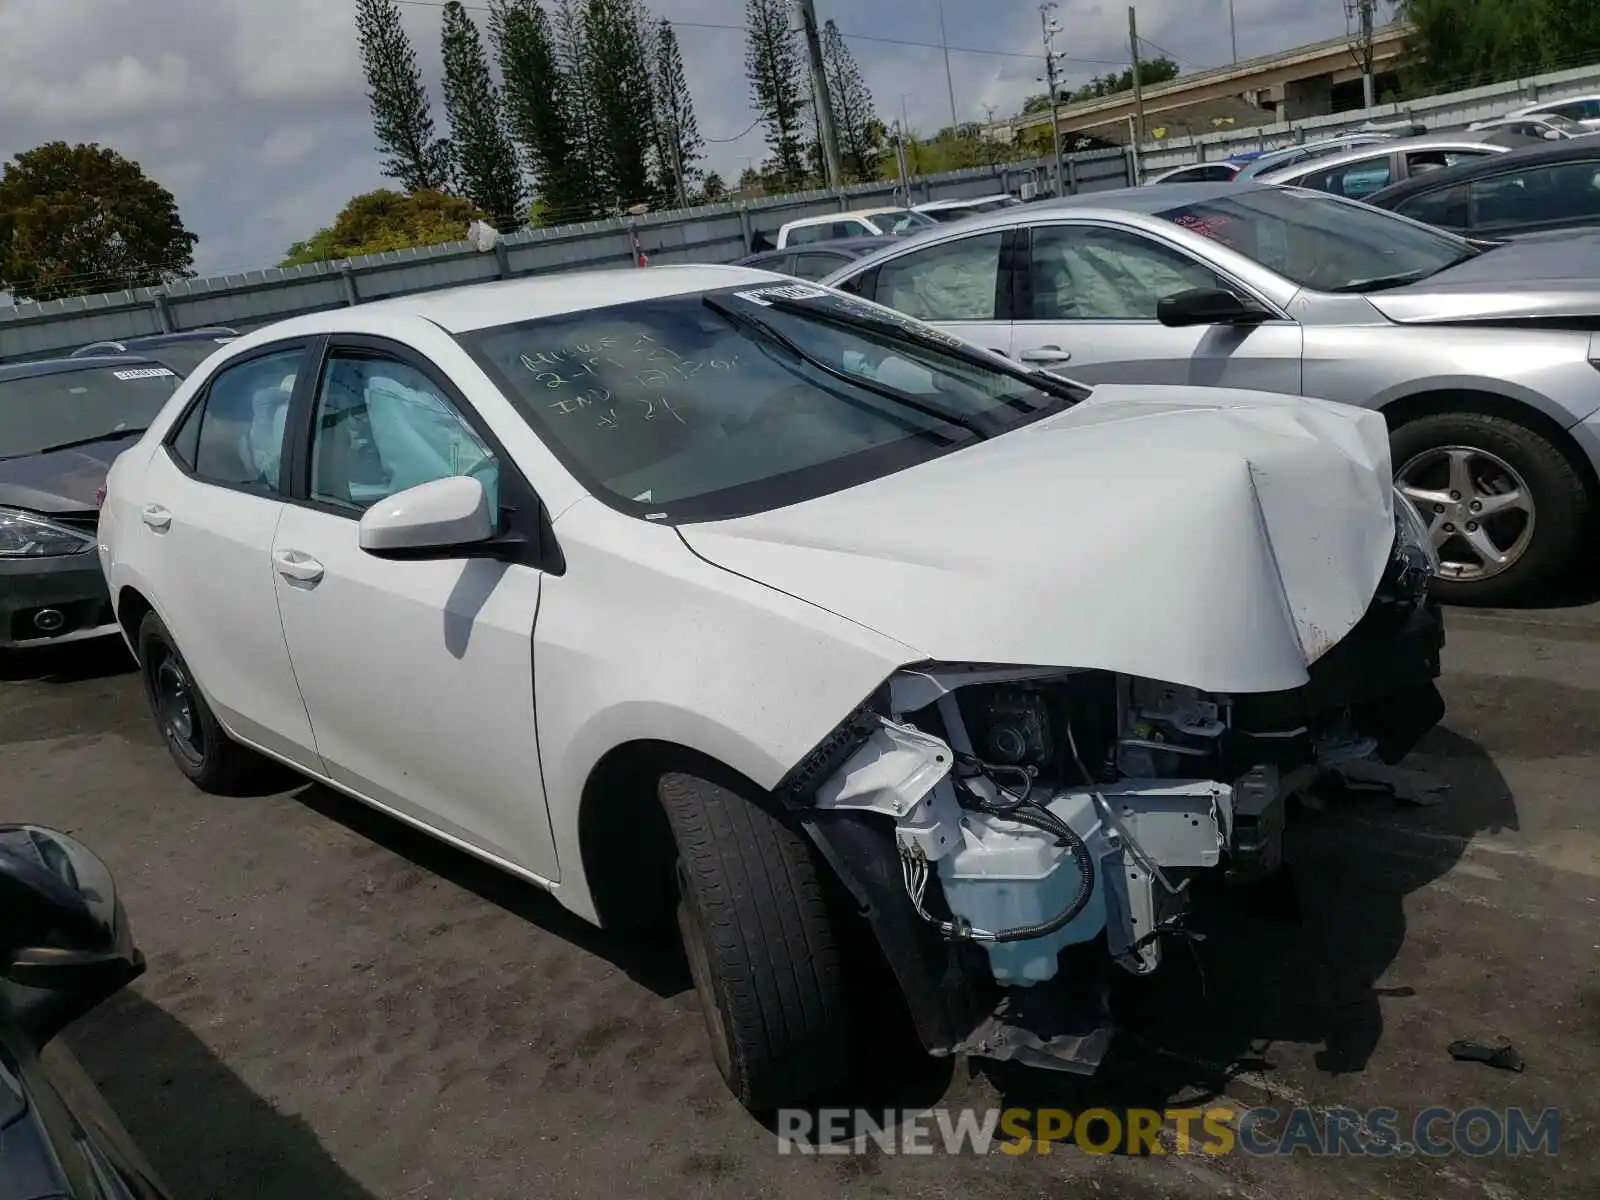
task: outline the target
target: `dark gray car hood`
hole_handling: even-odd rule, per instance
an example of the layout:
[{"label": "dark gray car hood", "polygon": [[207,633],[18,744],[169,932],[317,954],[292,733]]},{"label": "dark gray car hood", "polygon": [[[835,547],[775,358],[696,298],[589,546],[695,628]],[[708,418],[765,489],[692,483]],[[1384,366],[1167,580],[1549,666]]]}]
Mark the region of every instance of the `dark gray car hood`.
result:
[{"label": "dark gray car hood", "polygon": [[95,512],[97,505],[97,495],[116,456],[133,445],[142,434],[142,430],[131,430],[125,436],[56,452],[0,460],[0,505],[25,509],[44,514],[59,515]]},{"label": "dark gray car hood", "polygon": [[1370,294],[1366,297],[1386,318],[1403,323],[1438,323],[1524,321],[1558,324],[1564,319],[1572,319],[1575,327],[1590,328],[1600,313],[1600,231],[1574,231],[1567,235],[1520,239],[1495,248],[1416,284]]}]

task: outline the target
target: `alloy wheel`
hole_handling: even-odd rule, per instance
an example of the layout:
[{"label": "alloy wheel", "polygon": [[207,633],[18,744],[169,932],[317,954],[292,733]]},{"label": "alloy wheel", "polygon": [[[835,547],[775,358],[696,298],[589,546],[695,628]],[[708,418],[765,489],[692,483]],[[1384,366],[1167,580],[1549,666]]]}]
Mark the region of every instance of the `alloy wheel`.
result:
[{"label": "alloy wheel", "polygon": [[1396,484],[1429,523],[1430,537],[1440,559],[1440,577],[1466,582],[1488,580],[1511,568],[1524,556],[1533,538],[1536,512],[1531,490],[1522,475],[1501,457],[1483,449],[1454,445],[1431,448],[1411,458],[1396,472]]}]

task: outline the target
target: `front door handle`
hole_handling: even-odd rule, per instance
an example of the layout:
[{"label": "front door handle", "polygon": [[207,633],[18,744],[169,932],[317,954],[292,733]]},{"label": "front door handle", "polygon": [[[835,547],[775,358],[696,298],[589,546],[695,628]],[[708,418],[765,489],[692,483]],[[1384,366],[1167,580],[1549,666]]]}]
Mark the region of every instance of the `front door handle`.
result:
[{"label": "front door handle", "polygon": [[298,551],[292,550],[278,550],[273,556],[275,566],[279,574],[292,581],[313,585],[320,581],[324,574],[324,567],[319,561]]},{"label": "front door handle", "polygon": [[158,532],[164,532],[169,529],[172,521],[172,514],[162,506],[155,504],[145,505],[141,512],[141,519],[151,529]]},{"label": "front door handle", "polygon": [[1072,353],[1057,346],[1047,345],[1023,351],[1018,355],[1022,362],[1040,364],[1056,364],[1069,361],[1072,357]]}]

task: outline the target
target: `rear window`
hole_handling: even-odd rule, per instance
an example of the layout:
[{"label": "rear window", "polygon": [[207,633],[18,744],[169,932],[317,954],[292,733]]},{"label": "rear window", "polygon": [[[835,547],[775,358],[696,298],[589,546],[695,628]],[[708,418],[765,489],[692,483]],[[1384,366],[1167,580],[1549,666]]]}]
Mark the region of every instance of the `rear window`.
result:
[{"label": "rear window", "polygon": [[103,367],[0,381],[0,458],[22,457],[59,447],[139,433],[149,426],[181,381],[177,373],[167,367],[132,361],[125,367]]}]

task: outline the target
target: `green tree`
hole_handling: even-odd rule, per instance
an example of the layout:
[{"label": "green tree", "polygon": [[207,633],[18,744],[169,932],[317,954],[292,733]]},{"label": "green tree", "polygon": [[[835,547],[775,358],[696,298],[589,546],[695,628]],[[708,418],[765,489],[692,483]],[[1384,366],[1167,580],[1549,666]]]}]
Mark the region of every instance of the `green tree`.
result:
[{"label": "green tree", "polygon": [[587,201],[585,176],[577,157],[571,114],[571,81],[560,69],[549,19],[536,0],[490,0],[490,32],[501,70],[507,122],[546,209]]},{"label": "green tree", "polygon": [[352,257],[365,254],[464,240],[468,226],[478,215],[470,201],[433,190],[421,189],[405,195],[389,189],[381,189],[353,197],[338,215],[333,225],[290,247],[280,266],[292,266]]},{"label": "green tree", "polygon": [[356,23],[360,53],[378,148],[386,155],[381,168],[383,176],[397,180],[407,191],[444,188],[449,184],[450,150],[447,142],[436,137],[429,99],[412,45],[402,24],[399,6],[392,0],[356,0]]},{"label": "green tree", "polygon": [[550,213],[566,220],[586,219],[600,214],[608,207],[599,180],[599,163],[605,156],[605,149],[599,135],[594,101],[588,90],[588,47],[584,29],[583,0],[554,0],[554,17],[552,23],[557,64],[564,82],[565,110],[573,149],[568,172],[572,194]]},{"label": "green tree", "polygon": [[677,37],[669,21],[661,20],[656,27],[653,89],[658,146],[657,153],[661,194],[685,199],[702,173],[698,165],[704,155],[704,143],[700,135]]},{"label": "green tree", "polygon": [[649,165],[657,143],[650,66],[638,0],[586,0],[583,16],[583,35],[587,48],[583,79],[593,107],[595,140],[590,146],[602,200],[609,204],[631,205],[656,198]]},{"label": "green tree", "polygon": [[701,183],[698,199],[699,203],[711,204],[723,201],[727,196],[727,186],[718,172],[713,171],[706,174]]},{"label": "green tree", "polygon": [[[1093,78],[1089,84],[1072,92],[1069,99],[1074,102],[1107,97],[1133,91],[1133,72],[1131,66],[1118,74],[1109,73]],[[1165,56],[1140,62],[1140,81],[1142,86],[1147,87],[1172,80],[1179,75],[1179,66],[1175,61]],[[1048,96],[1038,98],[1043,100],[1042,110],[1048,111]]]},{"label": "green tree", "polygon": [[830,19],[824,23],[822,44],[824,71],[833,108],[838,144],[847,174],[856,181],[865,181],[876,177],[883,146],[883,126],[876,116],[873,99],[859,68],[835,23]]},{"label": "green tree", "polygon": [[746,0],[747,47],[746,52],[746,72],[752,88],[753,103],[765,128],[765,140],[774,157],[774,165],[788,186],[798,185],[805,177],[805,88],[795,34],[790,25],[790,7],[786,0]]},{"label": "green tree", "polygon": [[1396,13],[1414,28],[1407,40],[1405,74],[1410,90],[1427,92],[1449,87],[1462,87],[1530,75],[1593,60],[1600,52],[1600,8],[1590,0],[1399,0]]},{"label": "green tree", "polygon": [[515,148],[506,128],[502,98],[491,77],[483,43],[476,26],[458,0],[449,0],[443,9],[442,38],[445,107],[450,126],[455,172],[460,189],[499,229],[508,230],[520,226],[525,193]]},{"label": "green tree", "polygon": [[18,154],[0,172],[0,284],[18,300],[40,300],[159,284],[191,275],[192,253],[198,238],[183,226],[173,193],[146,176],[138,164],[96,144],[71,145],[58,140]]}]

